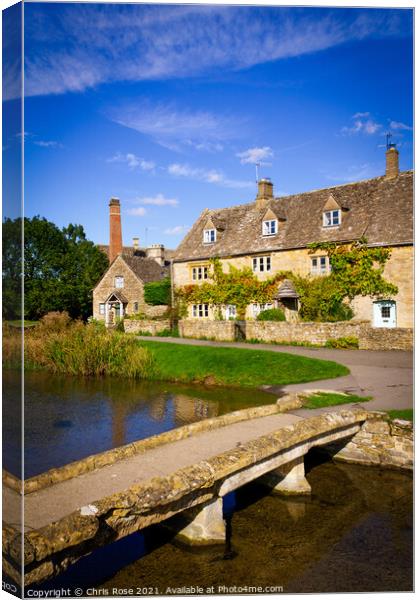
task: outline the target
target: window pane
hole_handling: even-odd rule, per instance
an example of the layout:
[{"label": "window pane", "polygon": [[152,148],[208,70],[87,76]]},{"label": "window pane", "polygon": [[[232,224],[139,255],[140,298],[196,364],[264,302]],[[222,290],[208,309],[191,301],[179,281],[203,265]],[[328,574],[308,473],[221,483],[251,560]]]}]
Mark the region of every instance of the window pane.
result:
[{"label": "window pane", "polygon": [[267,257],[266,260],[266,270],[269,271],[271,270],[271,257]]}]

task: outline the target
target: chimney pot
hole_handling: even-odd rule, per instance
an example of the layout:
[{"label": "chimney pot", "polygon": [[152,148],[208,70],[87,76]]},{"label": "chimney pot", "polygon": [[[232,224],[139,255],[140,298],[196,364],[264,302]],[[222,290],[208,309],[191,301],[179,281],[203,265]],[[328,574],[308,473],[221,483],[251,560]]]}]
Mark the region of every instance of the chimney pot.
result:
[{"label": "chimney pot", "polygon": [[386,167],[385,178],[388,179],[397,177],[399,174],[399,153],[395,146],[388,147],[386,154]]},{"label": "chimney pot", "polygon": [[122,234],[121,223],[120,200],[117,198],[111,198],[109,205],[110,229],[109,254],[109,262],[112,263],[115,258],[122,253]]}]

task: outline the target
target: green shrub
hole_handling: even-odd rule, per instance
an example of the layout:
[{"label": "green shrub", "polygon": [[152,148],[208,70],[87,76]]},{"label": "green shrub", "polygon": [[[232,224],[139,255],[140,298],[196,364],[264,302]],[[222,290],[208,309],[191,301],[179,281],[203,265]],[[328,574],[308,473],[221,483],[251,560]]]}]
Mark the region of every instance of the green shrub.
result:
[{"label": "green shrub", "polygon": [[357,337],[349,336],[347,337],[342,337],[335,339],[330,339],[325,342],[325,347],[330,348],[342,349],[351,348],[359,348],[359,341]]},{"label": "green shrub", "polygon": [[[149,378],[155,369],[155,362],[150,352],[145,348],[140,346],[135,336],[115,331],[107,331],[102,323],[94,322],[86,325],[79,321],[73,321],[65,314],[56,313],[45,316],[40,323],[25,333],[24,348],[25,367],[46,369],[52,372],[80,376],[98,376],[107,375],[131,378]],[[21,361],[21,337],[19,331],[13,331],[3,330],[3,363],[7,366],[18,366]]]},{"label": "green shrub", "polygon": [[281,309],[277,308],[272,308],[274,309],[269,309],[261,311],[258,315],[257,318],[258,321],[285,321],[286,319],[284,313]]},{"label": "green shrub", "polygon": [[151,282],[144,285],[144,298],[146,303],[152,305],[171,305],[171,282],[168,276],[167,278],[160,280],[162,281]]}]

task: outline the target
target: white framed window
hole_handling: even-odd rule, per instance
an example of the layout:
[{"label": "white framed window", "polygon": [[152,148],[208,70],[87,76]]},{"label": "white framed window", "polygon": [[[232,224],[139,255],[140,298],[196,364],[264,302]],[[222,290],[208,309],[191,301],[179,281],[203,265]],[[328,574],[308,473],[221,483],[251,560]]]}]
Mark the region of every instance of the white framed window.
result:
[{"label": "white framed window", "polygon": [[260,256],[256,257],[253,257],[253,271],[256,272],[260,272],[271,271],[271,257],[269,256]]},{"label": "white framed window", "polygon": [[331,271],[331,266],[329,262],[329,258],[326,256],[320,256],[316,257],[311,257],[311,274],[316,275],[320,275],[328,273]]},{"label": "white framed window", "polygon": [[270,303],[263,303],[261,304],[257,303],[253,303],[252,306],[252,314],[255,319],[260,313],[261,312],[265,310],[272,309],[274,304]]},{"label": "white framed window", "polygon": [[208,317],[208,304],[195,304],[193,305],[192,306],[192,316],[194,317],[201,318]]},{"label": "white framed window", "polygon": [[100,303],[99,306],[99,313],[100,315],[104,315],[105,313],[105,303]]},{"label": "white framed window", "polygon": [[337,226],[341,224],[341,210],[337,209],[329,211],[325,211],[323,214],[323,226],[326,227],[330,227]]},{"label": "white framed window", "polygon": [[236,319],[237,314],[235,305],[227,305],[226,308],[226,320],[232,319]]},{"label": "white framed window", "polygon": [[205,229],[203,232],[203,242],[207,244],[216,242],[216,229]]},{"label": "white framed window", "polygon": [[208,279],[208,267],[206,266],[199,266],[197,267],[193,267],[192,270],[192,279],[193,281],[204,280]]},{"label": "white framed window", "polygon": [[263,221],[262,228],[262,234],[265,236],[271,235],[275,235],[277,233],[278,227],[278,221],[274,219],[272,220],[267,220]]},{"label": "white framed window", "polygon": [[115,279],[115,288],[123,288],[124,286],[124,277],[122,276],[116,276]]}]

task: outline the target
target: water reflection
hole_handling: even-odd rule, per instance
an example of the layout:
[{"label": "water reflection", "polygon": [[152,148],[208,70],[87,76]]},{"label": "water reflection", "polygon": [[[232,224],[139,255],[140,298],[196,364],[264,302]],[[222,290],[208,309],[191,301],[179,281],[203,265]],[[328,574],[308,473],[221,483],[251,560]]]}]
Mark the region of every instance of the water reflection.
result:
[{"label": "water reflection", "polygon": [[412,480],[410,475],[396,471],[319,462],[309,469],[308,478],[312,487],[312,495],[298,499],[269,494],[266,488],[255,483],[247,485],[224,498],[224,513],[231,530],[226,546],[192,549],[174,542],[173,535],[165,528],[155,525],[104,548],[81,560],[60,577],[43,585],[44,589],[63,587],[89,587],[94,585],[111,596],[113,588],[156,588],[164,595],[168,587],[198,586],[207,587],[215,586],[215,593],[228,593],[219,587],[248,586],[282,586],[285,593],[331,592],[406,591],[413,589]]},{"label": "water reflection", "polygon": [[[27,372],[25,376],[25,478],[54,467],[140,439],[164,432],[183,425],[243,408],[272,403],[274,396],[259,391],[222,388],[210,388],[163,383],[141,382],[113,379],[85,379],[57,376],[41,372]],[[16,422],[12,420],[6,424],[4,433],[5,455],[5,468],[19,476],[20,446],[16,437]],[[20,404],[20,382],[18,373],[10,371],[3,374],[4,410],[12,412]]]}]

